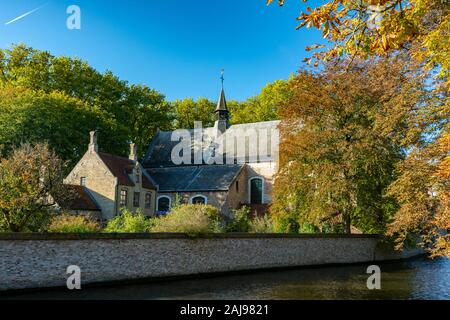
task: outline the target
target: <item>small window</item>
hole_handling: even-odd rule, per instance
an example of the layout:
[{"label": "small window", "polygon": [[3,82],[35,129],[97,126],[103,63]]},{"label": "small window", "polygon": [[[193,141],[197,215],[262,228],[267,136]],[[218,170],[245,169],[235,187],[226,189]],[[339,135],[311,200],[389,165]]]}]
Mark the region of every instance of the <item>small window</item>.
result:
[{"label": "small window", "polygon": [[263,202],[263,179],[258,177],[250,179],[250,204],[262,204]]},{"label": "small window", "polygon": [[165,196],[162,196],[158,198],[158,214],[166,214],[170,209],[171,200],[169,197]]},{"label": "small window", "polygon": [[205,196],[199,195],[197,196],[195,196],[191,198],[191,204],[206,204],[207,202],[207,198]]},{"label": "small window", "polygon": [[134,192],[133,203],[134,207],[140,207],[140,193],[138,192]]},{"label": "small window", "polygon": [[138,172],[135,176],[135,181],[138,185],[140,182],[140,175]]},{"label": "small window", "polygon": [[80,180],[80,185],[82,186],[86,186],[86,184],[87,178],[85,177],[81,177]]},{"label": "small window", "polygon": [[239,192],[239,181],[236,181],[235,185],[236,189],[236,192]]},{"label": "small window", "polygon": [[120,206],[123,207],[127,205],[128,191],[126,190],[121,190],[120,193]]},{"label": "small window", "polygon": [[145,208],[147,209],[151,208],[151,202],[152,194],[148,192],[147,192],[145,196]]}]

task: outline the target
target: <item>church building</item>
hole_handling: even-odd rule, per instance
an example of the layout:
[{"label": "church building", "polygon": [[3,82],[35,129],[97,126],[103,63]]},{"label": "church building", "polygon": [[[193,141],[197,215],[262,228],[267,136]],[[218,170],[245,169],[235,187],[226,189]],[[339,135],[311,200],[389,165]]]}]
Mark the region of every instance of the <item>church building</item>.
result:
[{"label": "church building", "polygon": [[[196,160],[187,163],[174,161],[174,155],[181,155],[176,151],[182,141],[177,131],[158,131],[148,148],[143,159],[138,161],[134,144],[130,145],[130,154],[128,159],[99,152],[97,144],[97,132],[91,132],[90,143],[86,153],[65,180],[66,184],[77,186],[77,190],[81,190],[80,198],[89,198],[96,206],[97,212],[101,212],[101,220],[108,220],[120,213],[120,208],[125,207],[134,211],[139,209],[147,216],[166,214],[175,203],[209,204],[218,208],[223,215],[230,216],[233,210],[245,205],[250,207],[253,213],[264,214],[272,201],[273,180],[278,168],[278,121],[272,121],[230,125],[225,93],[222,87],[215,112],[216,118],[214,127],[190,129],[183,130],[189,139],[188,149],[184,149],[181,156]],[[214,158],[220,160],[212,163],[209,158]]]}]

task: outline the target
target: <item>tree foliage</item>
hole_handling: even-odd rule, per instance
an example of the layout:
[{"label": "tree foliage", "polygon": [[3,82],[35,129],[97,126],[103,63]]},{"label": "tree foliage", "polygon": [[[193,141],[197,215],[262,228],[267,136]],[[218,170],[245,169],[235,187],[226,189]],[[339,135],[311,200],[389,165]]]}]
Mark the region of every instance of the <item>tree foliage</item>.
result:
[{"label": "tree foliage", "polygon": [[301,71],[293,82],[293,96],[282,112],[283,120],[281,128],[280,168],[275,187],[275,203],[272,208],[278,227],[288,231],[295,231],[307,222],[320,227],[329,222],[343,223],[348,233],[352,224],[366,233],[379,233],[384,231],[396,208],[394,197],[386,195],[387,189],[394,179],[395,165],[405,158],[404,139],[420,139],[420,135],[408,136],[407,129],[413,119],[419,119],[421,110],[418,106],[426,96],[423,80],[405,66],[402,59],[397,61],[385,60],[354,63],[345,73],[343,63],[327,64],[321,73]]},{"label": "tree foliage", "polygon": [[0,230],[16,232],[31,231],[40,231],[47,222],[50,217],[51,208],[55,205],[53,198],[62,199],[71,195],[61,194],[61,186],[64,176],[64,162],[59,159],[54,152],[50,150],[47,144],[37,144],[33,146],[29,144],[24,144],[19,148],[14,150],[9,158],[0,159]]},{"label": "tree foliage", "polygon": [[230,111],[232,124],[249,123],[256,122],[277,120],[280,119],[279,112],[289,99],[291,95],[291,92],[289,82],[292,80],[278,80],[266,85],[259,94],[242,102],[231,101],[227,104]]},{"label": "tree foliage", "polygon": [[206,98],[200,98],[196,101],[191,98],[187,98],[182,100],[177,100],[172,103],[175,115],[174,127],[178,129],[194,129],[194,121],[201,121],[203,127],[208,127],[213,126],[216,119],[214,111],[216,106],[214,102],[211,101]]},{"label": "tree foliage", "polygon": [[[321,61],[329,61],[341,56],[351,63],[356,58],[367,59],[372,56],[393,56],[406,53],[420,68],[423,77],[429,77],[428,86],[438,104],[423,104],[422,121],[415,126],[409,126],[404,145],[409,151],[406,159],[397,166],[396,173],[398,178],[388,192],[397,199],[400,209],[389,229],[389,234],[397,238],[399,248],[412,232],[422,233],[425,244],[431,246],[433,254],[448,255],[449,237],[444,234],[450,233],[448,222],[448,200],[449,184],[444,182],[450,174],[448,163],[450,148],[448,143],[450,111],[450,6],[448,1],[428,0],[365,0],[361,1],[341,0],[329,0],[308,8],[297,17],[300,22],[297,28],[315,28],[322,31],[323,37],[328,41],[328,45],[319,44],[308,46],[306,50],[315,50],[314,54],[306,60],[309,64],[314,59],[317,66]],[[407,140],[411,136],[417,136],[418,131],[425,139]],[[279,0],[278,4],[283,5],[285,0]],[[267,4],[274,2],[267,0]]]},{"label": "tree foliage", "polygon": [[126,152],[127,133],[109,114],[96,106],[92,106],[78,99],[70,97],[64,93],[55,91],[48,93],[41,91],[34,91],[21,87],[5,87],[0,89],[0,143],[2,147],[2,154],[7,155],[17,146],[24,142],[34,143],[47,141],[60,158],[71,160],[71,165],[78,161],[85,152],[89,137],[87,133],[94,128],[101,132],[101,144],[104,150],[110,152]]},{"label": "tree foliage", "polygon": [[[43,123],[44,127],[62,132],[65,126],[72,127],[81,126],[78,130],[68,131],[72,134],[87,137],[90,130],[99,129],[106,131],[101,135],[108,138],[100,145],[106,151],[121,155],[126,154],[127,150],[123,145],[128,141],[133,141],[137,144],[140,155],[144,153],[149,142],[158,128],[170,128],[169,105],[165,100],[163,95],[145,86],[131,85],[119,79],[109,71],[102,73],[97,71],[85,62],[75,58],[63,57],[56,57],[45,51],[39,51],[23,45],[18,45],[6,50],[0,50],[0,88],[8,92],[17,90],[17,94],[11,97],[19,100],[16,104],[21,104],[21,116],[31,119],[36,115],[36,110],[45,111],[46,115],[51,115],[56,99],[61,103],[64,99],[69,102],[66,110],[70,115],[61,118],[61,107],[56,107],[54,116],[49,124]],[[41,141],[50,140],[49,130],[35,130],[34,137]],[[79,150],[80,146],[76,138],[73,143],[67,139],[63,148]],[[61,155],[64,160],[77,161],[78,153],[66,153]],[[73,105],[83,106],[83,116],[74,116],[77,110],[70,110]],[[25,88],[28,100],[21,100],[19,94]],[[46,111],[42,104],[45,99],[51,100]],[[0,144],[11,144],[11,141],[0,140]],[[9,124],[1,120],[0,129]],[[85,124],[79,121],[81,117],[85,117]],[[111,125],[110,129],[103,125],[107,123]],[[18,127],[19,132],[24,130]]]},{"label": "tree foliage", "polygon": [[[329,41],[330,46],[318,45],[311,45],[307,50],[319,49],[312,57],[318,60],[331,60],[339,56],[356,56],[364,58],[375,55],[383,55],[391,51],[407,49],[412,50],[415,56],[425,63],[427,68],[434,68],[437,64],[440,69],[439,75],[448,79],[450,69],[450,49],[449,45],[450,29],[450,7],[447,1],[431,0],[363,0],[359,1],[345,0],[330,0],[306,9],[300,13],[297,19],[300,23],[297,28],[315,28],[322,31],[322,36]],[[273,0],[267,0],[267,4],[272,4]],[[279,1],[278,4],[282,6],[285,1]]]}]

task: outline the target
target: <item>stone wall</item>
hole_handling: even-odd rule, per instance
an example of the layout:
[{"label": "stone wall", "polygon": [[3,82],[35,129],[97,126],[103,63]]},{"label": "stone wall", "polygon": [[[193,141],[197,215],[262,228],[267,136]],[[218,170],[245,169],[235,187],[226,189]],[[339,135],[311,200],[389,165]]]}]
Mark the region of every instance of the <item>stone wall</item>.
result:
[{"label": "stone wall", "polygon": [[48,287],[62,287],[66,285],[66,268],[70,265],[78,265],[81,269],[82,285],[95,283],[175,276],[195,275],[209,273],[330,264],[353,263],[371,263],[379,260],[406,258],[418,252],[395,253],[379,245],[376,237],[359,235],[344,236],[340,235],[218,234],[192,239],[180,234],[98,234],[94,235],[84,234],[73,235],[67,234],[0,234],[0,290]]},{"label": "stone wall", "polygon": [[112,219],[116,213],[116,205],[117,179],[112,175],[110,171],[100,158],[96,152],[88,151],[77,164],[63,182],[69,184],[80,185],[81,176],[86,178],[86,187],[102,210],[102,219]]},{"label": "stone wall", "polygon": [[[120,190],[127,190],[127,205],[125,206],[128,210],[132,212],[137,212],[138,208],[145,216],[154,216],[156,211],[156,191],[148,189],[143,188],[141,183],[134,185],[134,187],[130,186],[125,186],[119,185],[117,188],[117,192],[116,199],[118,199],[115,204],[115,211],[120,214]],[[151,204],[150,208],[145,208],[145,198],[147,193],[151,194]],[[134,192],[139,192],[140,196],[139,197],[139,207],[134,207]]]},{"label": "stone wall", "polygon": [[[272,201],[273,180],[275,175],[277,171],[277,166],[275,162],[262,162],[260,163],[251,163],[247,164],[247,177],[248,181],[252,178],[258,177],[262,177],[264,179],[263,192],[263,204],[270,204]],[[247,195],[247,200],[243,203],[250,203],[250,199],[249,197],[250,193],[250,189],[249,182],[247,182],[246,190],[248,190]]]}]

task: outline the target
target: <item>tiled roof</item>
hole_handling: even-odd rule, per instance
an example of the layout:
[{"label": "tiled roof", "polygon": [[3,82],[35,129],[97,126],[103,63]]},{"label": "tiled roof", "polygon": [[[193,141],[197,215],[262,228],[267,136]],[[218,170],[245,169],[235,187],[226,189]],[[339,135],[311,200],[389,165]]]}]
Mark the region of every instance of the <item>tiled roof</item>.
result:
[{"label": "tiled roof", "polygon": [[[102,160],[109,169],[113,175],[117,178],[120,185],[129,186],[135,186],[135,183],[131,180],[129,176],[132,172],[135,165],[134,161],[130,160],[130,159],[108,154],[104,153],[99,153],[99,155]],[[149,189],[157,189],[154,185],[146,175],[142,173],[142,187]]]},{"label": "tiled roof", "polygon": [[63,185],[64,190],[64,194],[68,195],[68,199],[56,199],[56,200],[61,208],[69,210],[77,210],[96,211],[100,211],[100,209],[95,202],[87,190],[83,186],[75,185],[67,185]]},{"label": "tiled roof", "polygon": [[147,172],[159,186],[159,192],[181,192],[210,191],[227,191],[234,180],[240,172],[244,165],[243,163],[239,165],[215,165],[193,166],[185,166],[161,168],[155,168],[147,169]]},{"label": "tiled roof", "polygon": [[[172,161],[171,154],[174,147],[180,143],[179,141],[171,141],[173,131],[159,131],[148,148],[145,156],[141,163],[146,168],[161,168],[165,167],[176,166]],[[229,138],[242,137],[243,134],[257,134],[259,139],[261,138],[260,134],[266,134],[271,148],[273,148],[272,144],[277,144],[279,141],[272,141],[272,136],[267,133],[271,130],[278,130],[279,121],[267,121],[265,122],[260,122],[232,125],[226,130],[224,134],[225,139]],[[206,148],[217,143],[216,129],[213,127],[203,129],[204,140],[203,145],[204,150],[206,153]],[[252,152],[257,152],[257,148],[248,148],[248,156],[256,160],[255,154],[249,154]],[[193,144],[191,148],[191,153],[194,154],[194,148],[200,148]],[[194,130],[190,129],[189,132],[193,138]],[[238,158],[238,163],[245,162]],[[192,155],[191,160],[195,158]]]}]

